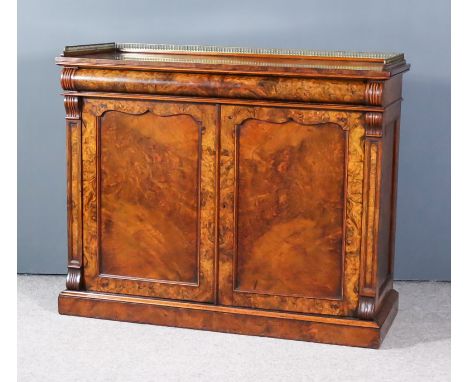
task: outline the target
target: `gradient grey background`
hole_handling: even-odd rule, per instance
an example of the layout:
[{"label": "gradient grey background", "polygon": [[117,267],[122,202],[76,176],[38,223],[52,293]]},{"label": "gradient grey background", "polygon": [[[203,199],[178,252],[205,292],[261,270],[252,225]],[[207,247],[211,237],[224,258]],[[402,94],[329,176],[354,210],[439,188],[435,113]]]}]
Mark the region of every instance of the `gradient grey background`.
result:
[{"label": "gradient grey background", "polygon": [[54,65],[54,59],[65,45],[114,41],[125,42],[212,44],[231,46],[297,48],[374,51],[403,51],[413,68],[404,77],[398,201],[396,279],[450,280],[450,0],[395,0],[391,2],[379,0],[275,1],[231,1],[73,0],[18,0],[18,273],[66,273],[66,202],[64,109],[59,84],[59,68]]}]

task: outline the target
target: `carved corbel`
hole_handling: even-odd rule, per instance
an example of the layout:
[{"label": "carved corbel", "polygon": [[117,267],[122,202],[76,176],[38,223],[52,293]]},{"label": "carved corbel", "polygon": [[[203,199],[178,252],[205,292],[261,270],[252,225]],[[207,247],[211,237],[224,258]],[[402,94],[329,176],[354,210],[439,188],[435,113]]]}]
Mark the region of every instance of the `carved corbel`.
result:
[{"label": "carved corbel", "polygon": [[366,84],[365,95],[365,101],[367,105],[379,106],[382,105],[383,97],[383,82],[381,81],[370,81]]},{"label": "carved corbel", "polygon": [[68,223],[68,273],[66,281],[66,287],[70,290],[78,290],[82,288],[82,275],[83,271],[82,266],[82,195],[81,144],[82,137],[81,124],[81,105],[79,96],[65,95],[64,102],[66,117],[67,149],[67,201]]},{"label": "carved corbel", "polygon": [[375,112],[367,112],[365,115],[365,123],[366,137],[374,137],[379,138],[383,136],[383,113]]},{"label": "carved corbel", "polygon": [[80,101],[79,97],[67,95],[65,95],[64,100],[64,104],[66,115],[66,119],[69,120],[79,120],[80,118]]}]

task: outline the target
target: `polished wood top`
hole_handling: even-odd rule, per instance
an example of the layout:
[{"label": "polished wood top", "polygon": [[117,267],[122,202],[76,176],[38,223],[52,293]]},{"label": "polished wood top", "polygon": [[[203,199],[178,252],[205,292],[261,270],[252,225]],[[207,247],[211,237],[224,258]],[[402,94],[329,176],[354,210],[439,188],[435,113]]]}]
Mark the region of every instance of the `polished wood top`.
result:
[{"label": "polished wood top", "polygon": [[61,56],[56,59],[57,64],[66,66],[120,68],[125,67],[129,69],[187,71],[237,73],[254,73],[287,75],[324,76],[372,78],[386,78],[410,69],[402,53],[358,52],[302,50],[298,49],[267,49],[185,45],[155,44],[121,43],[98,44],[67,46]]}]

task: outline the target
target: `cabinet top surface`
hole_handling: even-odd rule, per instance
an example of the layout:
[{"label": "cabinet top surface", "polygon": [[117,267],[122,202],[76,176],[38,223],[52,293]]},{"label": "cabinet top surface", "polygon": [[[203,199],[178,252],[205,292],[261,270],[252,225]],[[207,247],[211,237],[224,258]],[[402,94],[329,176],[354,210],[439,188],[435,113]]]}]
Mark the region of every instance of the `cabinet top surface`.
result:
[{"label": "cabinet top surface", "polygon": [[372,77],[387,77],[408,70],[409,66],[406,62],[402,53],[326,51],[294,49],[270,49],[185,45],[160,44],[122,43],[105,43],[84,45],[66,46],[61,56],[56,59],[57,64],[74,66],[95,67],[164,70],[189,70],[231,72],[268,72],[280,74],[292,73],[317,75],[326,74]]}]

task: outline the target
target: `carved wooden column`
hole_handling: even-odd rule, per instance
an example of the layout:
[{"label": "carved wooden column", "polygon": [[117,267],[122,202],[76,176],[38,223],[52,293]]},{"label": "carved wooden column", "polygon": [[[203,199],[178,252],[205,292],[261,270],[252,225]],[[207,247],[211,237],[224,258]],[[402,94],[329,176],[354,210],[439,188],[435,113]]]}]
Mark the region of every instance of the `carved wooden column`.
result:
[{"label": "carved wooden column", "polygon": [[359,299],[358,316],[363,319],[373,319],[376,313],[377,287],[377,253],[380,198],[381,170],[382,144],[381,139],[383,135],[383,114],[376,112],[369,112],[365,114],[365,125],[366,133],[365,142],[364,177],[362,230],[361,253],[361,266],[359,288]]},{"label": "carved wooden column", "polygon": [[[79,97],[72,95],[65,95],[64,103],[66,114],[67,158],[67,195],[68,217],[68,272],[66,282],[67,289],[72,290],[82,290],[82,191],[81,152],[81,106]],[[63,90],[73,90],[73,78],[76,68],[71,68],[67,67],[62,70],[61,83]]]}]

